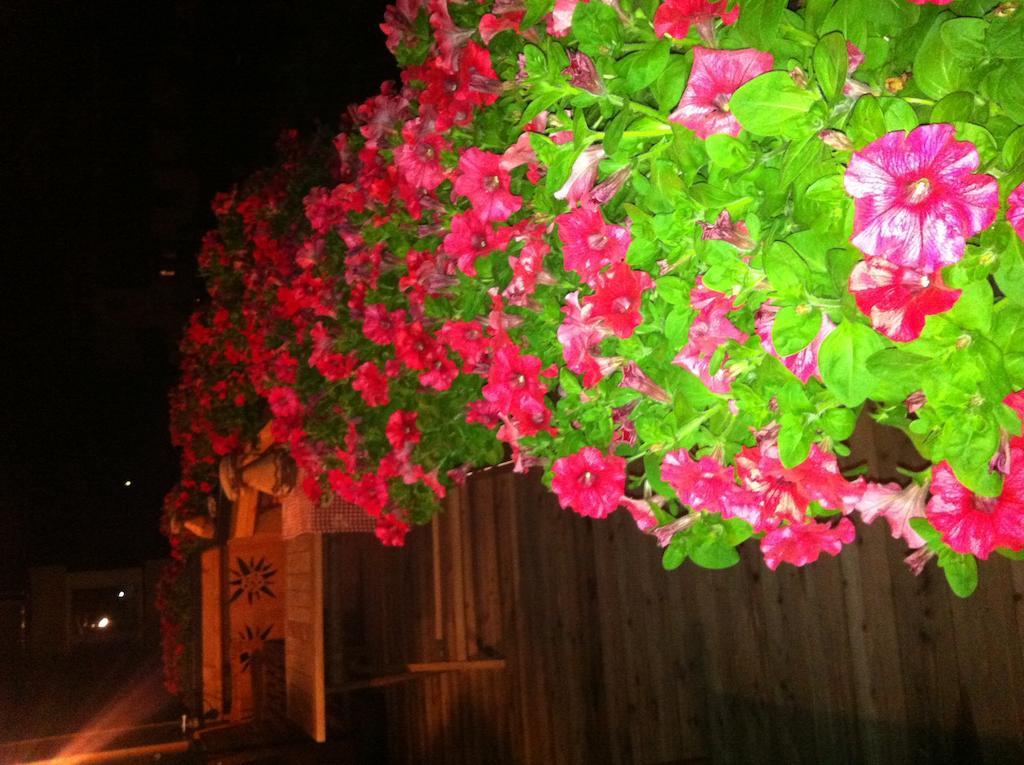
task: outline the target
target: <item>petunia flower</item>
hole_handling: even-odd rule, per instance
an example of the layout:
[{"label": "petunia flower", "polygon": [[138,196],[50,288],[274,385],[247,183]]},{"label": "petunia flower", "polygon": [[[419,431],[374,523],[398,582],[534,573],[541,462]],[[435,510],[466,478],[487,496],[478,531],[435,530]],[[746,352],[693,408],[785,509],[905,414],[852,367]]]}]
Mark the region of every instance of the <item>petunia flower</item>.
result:
[{"label": "petunia flower", "polygon": [[905,488],[895,483],[884,484],[869,482],[864,489],[864,493],[856,508],[864,522],[870,524],[879,516],[884,517],[890,527],[892,539],[903,538],[909,547],[915,549],[924,545],[925,541],[910,525],[910,519],[925,517],[925,507],[928,490],[928,486],[912,483]]},{"label": "petunia flower", "polygon": [[594,286],[595,294],[584,298],[584,303],[593,307],[592,316],[602,322],[618,337],[625,338],[631,337],[635,329],[644,320],[639,310],[643,292],[654,287],[654,282],[646,272],[632,269],[624,261],[597,275]]},{"label": "petunia flower", "polygon": [[607,328],[597,322],[593,315],[593,305],[580,305],[578,291],[567,294],[565,304],[561,310],[566,315],[557,331],[557,337],[563,348],[563,354],[568,370],[583,376],[584,387],[591,387],[599,382],[605,376],[591,352],[610,332]]},{"label": "petunia flower", "polygon": [[686,88],[676,109],[669,116],[669,120],[683,125],[694,131],[698,137],[704,139],[713,134],[726,134],[735,137],[740,133],[741,126],[728,107],[729,100],[737,89],[754,78],[771,70],[774,62],[772,54],[754,49],[730,50],[713,50],[698,46],[694,48],[694,62]]},{"label": "petunia flower", "polygon": [[999,497],[984,497],[976,495],[959,482],[947,462],[942,462],[932,468],[931,498],[926,508],[926,517],[940,533],[944,541],[956,552],[973,554],[984,561],[996,547],[1005,547],[1015,550],[1024,549],[1024,444],[1011,448],[1012,471],[1005,478],[1002,492]]},{"label": "petunia flower", "polygon": [[388,379],[373,362],[365,362],[356,371],[355,376],[351,384],[352,388],[360,393],[365,404],[370,407],[382,406],[389,403]]},{"label": "petunia flower", "polygon": [[569,177],[560,189],[552,195],[557,199],[567,201],[571,209],[587,198],[597,178],[599,163],[605,156],[602,144],[593,144],[582,151],[573,163]]},{"label": "petunia flower", "polygon": [[774,526],[764,514],[762,502],[756,494],[736,484],[735,469],[727,466],[707,455],[695,461],[685,449],[667,453],[663,461],[660,477],[675,490],[681,502],[696,511],[703,510],[720,513],[724,518],[741,518],[751,524],[755,532],[766,531]]},{"label": "petunia flower", "polygon": [[799,567],[815,562],[822,552],[834,556],[838,555],[844,544],[850,544],[855,538],[855,528],[848,518],[841,518],[835,526],[817,522],[793,523],[767,533],[761,540],[760,545],[766,564],[771,570],[775,570],[783,561]]},{"label": "petunia flower", "polygon": [[867,255],[885,259],[896,265],[930,273],[961,260],[967,239],[993,223],[999,205],[997,180],[988,175],[972,173],[979,165],[979,154],[971,143],[955,140],[953,125],[927,124],[916,128],[908,135],[898,131],[886,134],[852,156],[845,177],[845,190],[856,200],[852,243]]},{"label": "petunia flower", "polygon": [[737,20],[741,6],[734,4],[731,9],[726,10],[727,0],[666,0],[658,7],[653,20],[655,34],[659,37],[670,36],[680,41],[687,37],[691,24],[696,24],[702,39],[710,44],[713,39],[713,23],[715,17],[720,17],[724,25],[731,25]]},{"label": "petunia flower", "polygon": [[824,508],[850,512],[863,497],[864,486],[862,481],[848,482],[841,474],[834,454],[824,452],[817,444],[813,444],[806,461],[792,468],[785,468],[779,459],[778,446],[774,439],[763,439],[755,447],[745,447],[736,458],[735,463],[744,486],[761,497],[767,513],[776,523],[784,519],[803,521],[810,503],[816,501]]},{"label": "petunia flower", "polygon": [[1007,217],[1012,226],[1019,237],[1024,241],[1024,184],[1020,184],[1008,197],[1007,202]]},{"label": "petunia flower", "polygon": [[587,446],[576,453],[556,460],[552,467],[552,487],[562,508],[570,508],[581,515],[594,518],[603,518],[618,508],[624,495],[626,462],[624,458],[613,455],[606,455],[596,448]]},{"label": "petunia flower", "polygon": [[562,75],[570,78],[570,84],[574,87],[582,89],[596,95],[602,95],[606,93],[606,88],[603,80],[598,72],[592,59],[584,53],[570,49],[566,51],[569,58],[569,66],[562,70]]},{"label": "petunia flower", "polygon": [[468,276],[477,276],[475,263],[477,259],[497,250],[505,250],[513,230],[507,226],[500,226],[496,231],[493,225],[482,220],[472,210],[452,216],[448,234],[443,238],[442,247],[444,252],[456,259],[459,268]]},{"label": "petunia flower", "polygon": [[713,224],[698,220],[698,225],[702,228],[702,240],[715,240],[724,241],[742,251],[748,251],[754,249],[754,243],[750,237],[749,229],[744,221],[732,221],[728,210],[723,209]]},{"label": "petunia flower", "polygon": [[926,316],[945,312],[951,309],[959,299],[962,291],[945,288],[939,271],[929,274],[909,268],[900,267],[880,258],[868,258],[855,265],[850,277],[849,288],[860,310],[871,319],[872,327],[892,340],[906,342],[918,338],[923,330]]},{"label": "petunia flower", "polygon": [[464,196],[468,198],[474,211],[482,222],[501,221],[506,220],[521,207],[522,199],[510,192],[511,174],[502,166],[503,156],[471,147],[460,157],[453,185],[452,197]]},{"label": "petunia flower", "polygon": [[783,357],[776,352],[772,335],[772,330],[779,307],[766,302],[761,305],[755,317],[755,329],[766,352],[780,360],[786,368],[805,384],[812,377],[821,377],[818,365],[818,355],[822,342],[837,326],[822,312],[820,330],[810,344],[796,353]]},{"label": "petunia flower", "polygon": [[624,261],[631,239],[630,233],[626,228],[609,224],[604,219],[600,210],[594,207],[584,206],[558,216],[556,220],[559,237],[562,243],[565,268],[577,272],[584,282],[592,285],[602,268]]},{"label": "petunia flower", "polygon": [[710,372],[710,364],[716,350],[723,344],[731,340],[741,344],[746,342],[748,336],[736,328],[728,318],[728,313],[735,309],[730,296],[705,288],[699,276],[690,294],[691,306],[698,311],[690,326],[687,343],[671,362],[698,376],[709,390],[718,393],[728,392],[731,387],[731,380],[723,364],[713,376]]}]

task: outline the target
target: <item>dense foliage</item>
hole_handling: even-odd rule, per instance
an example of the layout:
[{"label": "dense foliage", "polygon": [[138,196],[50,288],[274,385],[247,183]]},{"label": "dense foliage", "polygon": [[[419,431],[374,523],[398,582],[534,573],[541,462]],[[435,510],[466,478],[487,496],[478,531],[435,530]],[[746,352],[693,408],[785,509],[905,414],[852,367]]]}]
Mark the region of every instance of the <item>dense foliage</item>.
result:
[{"label": "dense foliage", "polygon": [[[664,0],[497,0],[493,3],[402,0],[385,13],[386,42],[404,68],[401,80],[348,112],[333,142],[285,137],[280,164],[214,201],[220,224],[205,240],[200,260],[212,299],[186,330],[182,383],[173,398],[174,438],[183,453],[183,481],[168,499],[168,527],[205,510],[219,458],[248,442],[265,419],[301,466],[311,498],[332,491],[376,518],[380,540],[399,545],[411,525],[429,520],[449,486],[475,467],[511,458],[519,472],[540,465],[563,507],[598,519],[623,506],[665,549],[665,565],[732,566],[737,545],[753,537],[770,565],[805,564],[854,540],[853,513],[868,522],[881,514],[911,549],[916,570],[934,556],[959,595],[976,586],[975,558],[1024,549],[1024,293],[1024,13],[1017,3],[986,0]],[[837,462],[864,406],[877,421],[904,431],[934,468],[885,485],[841,472]]]}]

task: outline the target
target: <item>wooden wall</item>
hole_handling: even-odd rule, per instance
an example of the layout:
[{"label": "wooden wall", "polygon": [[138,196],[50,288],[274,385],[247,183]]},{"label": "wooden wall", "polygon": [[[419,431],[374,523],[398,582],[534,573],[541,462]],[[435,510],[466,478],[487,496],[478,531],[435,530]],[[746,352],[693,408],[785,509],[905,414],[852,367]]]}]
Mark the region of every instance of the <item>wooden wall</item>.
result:
[{"label": "wooden wall", "polygon": [[323,589],[322,536],[305,534],[285,541],[285,583],[287,590],[285,600],[285,661],[287,684],[286,696],[288,717],[316,741],[325,741],[326,730],[323,687],[325,676],[324,664]]},{"label": "wooden wall", "polygon": [[[560,508],[538,479],[496,470],[474,477],[439,522],[443,634],[438,642],[431,574],[434,545],[430,528],[414,530],[404,550],[384,549],[367,535],[335,535],[327,547],[328,686],[350,675],[350,668],[452,658],[463,632],[468,657],[506,657],[506,671],[453,673],[331,698],[364,735],[364,760],[389,762],[497,763],[823,763],[1024,762],[1024,565],[996,559],[983,566],[981,586],[969,601],[953,597],[933,564],[917,579],[904,569],[901,546],[879,525],[862,528],[863,536],[838,559],[827,558],[808,568],[767,571],[755,547],[731,570],[712,572],[689,566],[665,573],[654,540],[639,533],[623,510],[604,521],[586,520]],[[464,563],[460,585],[455,559]]]}]

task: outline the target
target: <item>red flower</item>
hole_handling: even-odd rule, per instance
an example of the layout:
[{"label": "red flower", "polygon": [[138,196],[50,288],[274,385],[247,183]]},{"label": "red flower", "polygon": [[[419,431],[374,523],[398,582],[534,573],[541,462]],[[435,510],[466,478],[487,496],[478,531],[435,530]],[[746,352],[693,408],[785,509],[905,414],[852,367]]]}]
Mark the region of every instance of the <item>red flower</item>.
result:
[{"label": "red flower", "polygon": [[379,345],[389,345],[393,343],[395,330],[404,320],[404,311],[398,310],[389,313],[383,304],[370,304],[365,307],[362,327],[364,335],[373,342]]},{"label": "red flower", "polygon": [[417,425],[418,413],[413,411],[397,410],[390,415],[387,423],[385,432],[389,443],[395,451],[404,451],[406,447],[420,442],[421,434]]},{"label": "red flower", "polygon": [[442,250],[457,260],[458,267],[468,276],[476,276],[475,260],[496,250],[503,250],[508,244],[512,230],[506,226],[500,227],[496,233],[492,225],[478,218],[474,211],[455,214],[451,219],[450,232],[443,239]]},{"label": "red flower", "polygon": [[384,545],[389,546],[403,546],[406,536],[410,529],[409,525],[402,521],[392,514],[388,513],[380,516],[376,521],[375,534],[380,542]]},{"label": "red flower", "polygon": [[352,385],[353,389],[360,392],[366,405],[371,407],[382,406],[390,403],[387,377],[381,373],[377,366],[371,362],[366,362],[357,369]]},{"label": "red flower", "polygon": [[726,518],[741,518],[749,522],[757,532],[769,528],[763,517],[760,500],[758,496],[736,484],[734,469],[723,465],[712,457],[704,456],[695,462],[686,450],[677,450],[666,455],[662,465],[661,476],[676,492],[681,502],[696,511],[703,510],[720,513]]},{"label": "red flower", "polygon": [[943,462],[932,468],[931,498],[926,508],[926,517],[941,534],[944,541],[956,552],[968,553],[985,560],[996,547],[1004,547],[1017,550],[1024,548],[1024,445],[1019,442],[1011,447],[1011,471],[1005,478],[1002,492],[999,497],[984,497],[976,495],[960,483],[947,463]]},{"label": "red flower", "polygon": [[713,38],[712,27],[714,17],[720,17],[725,25],[732,25],[739,17],[740,7],[734,4],[731,9],[726,10],[726,0],[718,0],[714,2],[707,0],[666,0],[658,8],[653,19],[655,34],[659,37],[669,36],[681,40],[687,37],[691,24],[696,23],[703,39],[708,42]]},{"label": "red flower", "polygon": [[452,350],[459,354],[462,359],[462,371],[468,373],[476,372],[487,365],[490,352],[490,341],[485,337],[483,328],[478,321],[461,321],[447,320],[439,332],[440,339]]},{"label": "red flower", "polygon": [[473,211],[482,222],[503,221],[520,209],[522,201],[520,197],[513,195],[510,190],[511,174],[502,167],[502,155],[483,151],[476,148],[469,148],[460,158],[453,186],[453,196],[463,196],[469,198]]},{"label": "red flower", "polygon": [[646,272],[631,269],[626,263],[619,263],[597,276],[594,295],[583,298],[586,304],[593,307],[593,317],[600,320],[615,334],[621,338],[629,338],[643,319],[639,309],[643,291],[654,287],[653,279]]},{"label": "red flower", "polygon": [[604,518],[621,504],[625,485],[625,459],[612,455],[607,456],[597,449],[589,446],[572,455],[559,458],[553,465],[552,487],[562,508],[570,508],[581,515],[596,518]]},{"label": "red flower", "polygon": [[960,297],[962,291],[945,289],[939,271],[930,275],[913,269],[900,267],[880,258],[867,258],[855,266],[850,277],[849,288],[862,312],[871,318],[872,327],[893,340],[906,342],[918,338],[924,326],[926,316],[950,310]]},{"label": "red flower", "polygon": [[812,445],[808,458],[793,468],[785,468],[779,459],[777,444],[772,440],[762,440],[757,446],[744,448],[736,458],[736,466],[745,487],[759,495],[770,521],[775,525],[788,518],[802,523],[811,501],[817,501],[823,508],[849,512],[861,501],[864,489],[862,482],[849,482],[840,473],[835,455],[823,452],[817,444]]},{"label": "red flower", "polygon": [[712,50],[697,46],[694,50],[694,62],[688,82],[677,109],[669,115],[669,119],[693,130],[699,138],[705,139],[714,134],[738,135],[741,129],[740,124],[728,109],[728,103],[735,90],[752,79],[771,70],[774,62],[772,54],[753,49],[733,50]]},{"label": "red flower", "polygon": [[593,144],[582,151],[573,164],[569,177],[560,189],[552,195],[557,199],[567,201],[570,207],[574,207],[579,203],[587,198],[597,178],[599,161],[605,156],[603,148],[600,144]]},{"label": "red flower", "polygon": [[562,243],[565,268],[577,272],[585,283],[592,284],[600,270],[606,266],[622,262],[625,258],[631,239],[629,231],[625,228],[608,224],[599,209],[590,207],[581,207],[556,217],[559,236]]},{"label": "red flower", "polygon": [[817,560],[822,552],[833,556],[838,555],[843,545],[851,543],[855,536],[854,525],[846,518],[842,518],[833,528],[824,522],[792,523],[784,527],[768,532],[762,539],[760,545],[766,564],[771,570],[775,570],[783,561],[796,566],[803,566]]},{"label": "red flower", "polygon": [[845,191],[856,200],[852,243],[867,255],[885,259],[897,265],[929,273],[961,260],[967,239],[991,225],[999,205],[998,182],[989,175],[973,173],[980,161],[976,148],[969,142],[955,140],[953,126],[946,124],[925,124],[907,134],[902,131],[888,133],[852,156],[845,177]]},{"label": "red flower", "polygon": [[450,145],[435,128],[433,124],[420,117],[405,124],[402,130],[404,143],[394,149],[395,164],[403,176],[406,182],[415,187],[430,191],[434,189],[446,179],[448,173],[440,161],[442,152],[450,150]]},{"label": "red flower", "polygon": [[870,523],[879,516],[884,516],[890,527],[893,539],[902,537],[911,548],[919,548],[925,544],[925,540],[918,535],[909,524],[910,520],[917,517],[925,517],[925,501],[928,491],[927,487],[912,483],[904,489],[895,483],[881,484],[868,482],[861,500],[856,507],[865,523]]}]

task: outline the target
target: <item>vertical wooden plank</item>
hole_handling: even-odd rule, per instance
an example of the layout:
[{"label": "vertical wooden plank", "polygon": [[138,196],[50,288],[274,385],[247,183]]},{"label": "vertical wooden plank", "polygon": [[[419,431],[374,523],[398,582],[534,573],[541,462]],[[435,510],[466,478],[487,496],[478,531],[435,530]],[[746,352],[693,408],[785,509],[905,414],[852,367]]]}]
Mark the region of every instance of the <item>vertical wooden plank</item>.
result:
[{"label": "vertical wooden plank", "polygon": [[204,713],[214,713],[218,716],[224,713],[224,697],[223,680],[224,676],[223,627],[222,615],[223,599],[223,584],[221,575],[222,551],[221,547],[213,547],[203,551],[200,557],[201,583],[201,604],[202,696]]},{"label": "vertical wooden plank", "polygon": [[[288,717],[316,741],[326,741],[325,668],[324,651],[323,596],[323,544],[321,535],[305,534],[285,542],[285,583],[287,590],[285,601],[285,656]],[[342,646],[335,646],[337,652]]]}]

